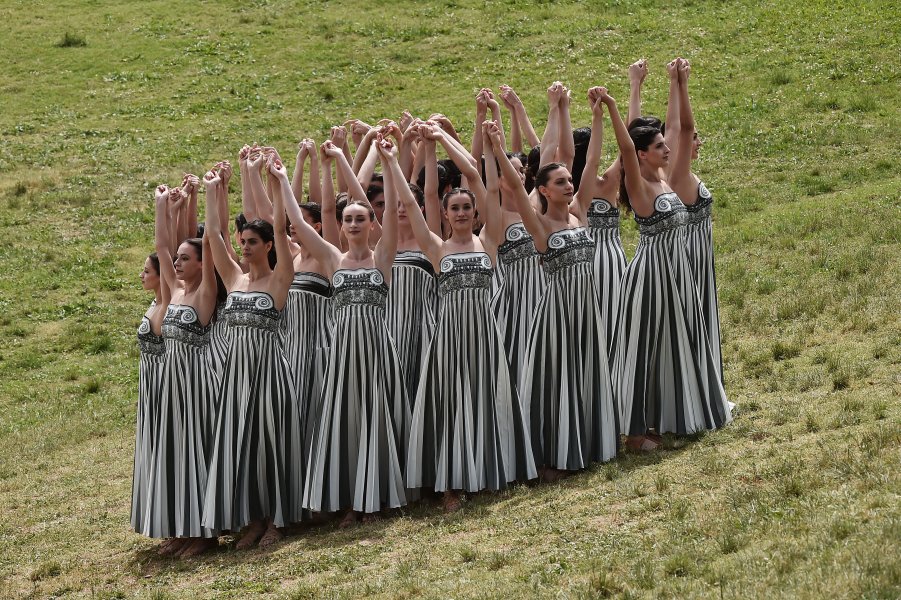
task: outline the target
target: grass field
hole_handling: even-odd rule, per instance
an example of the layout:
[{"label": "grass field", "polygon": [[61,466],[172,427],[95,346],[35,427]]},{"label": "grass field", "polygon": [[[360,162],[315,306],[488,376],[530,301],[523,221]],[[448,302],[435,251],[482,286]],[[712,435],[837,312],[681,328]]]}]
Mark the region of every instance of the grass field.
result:
[{"label": "grass field", "polygon": [[[0,5],[5,68],[0,73],[0,439],[0,596],[128,598],[504,597],[901,598],[901,177],[898,172],[901,143],[901,8],[896,2],[679,2],[418,2],[156,1],[129,3],[86,0],[36,3],[15,0]],[[663,116],[667,89],[663,64],[679,53],[693,61],[691,88],[698,126],[706,142],[696,169],[713,192],[727,390],[741,412],[726,430],[689,439],[668,439],[665,450],[650,456],[628,454],[564,482],[472,498],[461,513],[447,517],[433,504],[420,504],[393,518],[345,532],[328,525],[289,538],[270,552],[220,551],[193,561],[157,559],[154,542],[129,532],[128,522],[137,384],[136,326],[149,299],[136,277],[152,244],[152,187],[234,155],[244,142],[267,142],[289,156],[300,137],[322,138],[329,126],[354,116],[371,122],[407,109],[420,116],[443,111],[469,136],[476,89],[508,83],[518,90],[540,132],[546,115],[544,88],[558,78],[574,89],[574,124],[591,121],[583,93],[590,85],[606,85],[624,108],[628,95],[626,66],[641,56],[650,59],[645,111]],[[631,221],[623,232],[630,254],[637,237]]]}]

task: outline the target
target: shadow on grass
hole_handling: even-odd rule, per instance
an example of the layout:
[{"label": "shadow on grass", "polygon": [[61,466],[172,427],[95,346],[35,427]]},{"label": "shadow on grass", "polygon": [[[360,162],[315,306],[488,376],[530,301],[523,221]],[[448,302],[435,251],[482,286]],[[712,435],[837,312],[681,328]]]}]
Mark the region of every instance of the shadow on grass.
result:
[{"label": "shadow on grass", "polygon": [[[607,472],[607,479],[611,481],[626,473],[658,464],[668,458],[677,456],[705,438],[708,432],[684,436],[665,435],[662,448],[651,452],[621,450],[616,458],[606,463],[596,463],[555,483],[518,482],[501,491],[486,491],[465,495],[463,507],[454,513],[445,513],[442,508],[442,494],[428,489],[421,490],[419,499],[402,508],[387,510],[376,520],[342,529],[339,525],[343,513],[334,513],[317,520],[290,525],[284,529],[285,539],[265,549],[256,548],[246,551],[235,551],[234,546],[240,535],[220,535],[218,547],[198,557],[186,559],[161,556],[156,547],[139,550],[132,555],[131,566],[140,576],[152,576],[165,571],[188,572],[205,570],[211,563],[220,563],[224,558],[236,562],[254,562],[281,549],[305,542],[318,549],[338,549],[366,542],[372,543],[388,536],[388,530],[395,520],[403,518],[434,524],[463,521],[472,518],[474,512],[480,512],[487,507],[511,500],[511,496],[518,491],[549,489],[560,485],[566,488],[582,487],[588,484],[588,479]],[[615,477],[608,473],[615,470]]]}]

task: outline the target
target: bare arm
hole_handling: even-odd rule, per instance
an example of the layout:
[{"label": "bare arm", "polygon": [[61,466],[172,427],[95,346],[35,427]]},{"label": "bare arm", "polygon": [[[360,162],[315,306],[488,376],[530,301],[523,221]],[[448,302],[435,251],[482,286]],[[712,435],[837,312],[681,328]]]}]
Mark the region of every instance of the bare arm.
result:
[{"label": "bare arm", "polygon": [[623,161],[626,189],[629,196],[633,201],[643,198],[645,192],[638,159],[634,145],[626,127],[619,115],[615,101],[608,93],[600,96],[601,101],[607,106],[618,145]]},{"label": "bare arm", "polygon": [[324,240],[340,249],[340,234],[337,222],[336,201],[331,167],[332,161],[330,157],[320,147],[320,152],[322,159],[322,203],[321,207],[322,219],[322,236]]},{"label": "bare arm", "polygon": [[548,234],[547,229],[536,213],[523,186],[520,182],[519,174],[510,162],[501,143],[501,138],[498,124],[487,122],[484,126],[490,139],[494,156],[501,170],[501,174],[504,179],[511,182],[512,192],[510,199],[522,218],[524,225],[534,239],[537,248],[540,252],[546,250],[546,242]]},{"label": "bare arm", "polygon": [[425,215],[428,225],[428,229],[440,238],[442,237],[442,225],[441,206],[438,187],[437,158],[436,154],[435,141],[424,139],[420,145],[423,149],[424,156],[425,180],[424,191]]},{"label": "bare arm", "polygon": [[[490,251],[493,263],[496,258],[497,248],[503,239],[503,221],[500,203],[500,184],[497,164],[492,151],[491,153],[492,143],[484,126],[481,133],[484,137],[483,144],[489,151],[485,159],[486,189],[486,198],[480,210],[484,226],[479,236],[483,243]],[[495,123],[501,123],[497,119]]]},{"label": "bare arm", "polygon": [[[678,66],[678,90],[680,109],[680,119],[675,157],[671,167],[669,184],[678,193],[676,186],[685,189],[683,184],[691,182],[691,169],[692,149],[694,138],[695,124],[688,91],[688,80],[690,73],[690,66],[688,61],[680,60]],[[690,204],[694,203],[696,197],[686,198],[685,203]],[[669,133],[669,125],[666,132]]]},{"label": "bare arm", "polygon": [[179,285],[175,273],[172,256],[169,224],[167,217],[167,207],[169,200],[169,190],[167,186],[161,185],[156,188],[155,195],[155,245],[160,265],[161,285],[166,285],[171,291],[176,289]]},{"label": "bare arm", "polygon": [[244,145],[239,153],[239,172],[241,180],[242,196],[242,211],[245,217],[248,222],[258,218],[256,211],[256,207],[251,188],[250,181],[248,174],[248,158],[250,154],[250,146]]},{"label": "bare arm", "polygon": [[564,86],[560,101],[560,118],[559,125],[560,129],[556,161],[565,164],[568,170],[572,170],[575,155],[575,151],[570,112],[570,91]]},{"label": "bare arm", "polygon": [[627,126],[636,118],[641,116],[641,89],[648,72],[647,59],[641,59],[629,66],[628,72],[630,83],[630,94],[627,117],[628,121]]},{"label": "bare arm", "polygon": [[403,177],[397,159],[397,149],[390,141],[384,139],[378,142],[377,148],[383,168],[385,205],[382,221],[381,235],[375,248],[373,258],[376,266],[385,277],[386,281],[390,281],[392,268],[397,253],[398,231],[397,204],[398,200],[397,191],[399,186],[403,186],[409,194],[409,189]]},{"label": "bare arm", "polygon": [[292,178],[291,186],[295,197],[300,201],[303,195],[304,164],[309,154],[309,149],[306,143],[307,139],[303,139],[299,144],[295,167]]},{"label": "bare arm", "polygon": [[454,142],[453,138],[439,129],[431,128],[431,134],[434,135],[437,142],[442,144],[449,157],[458,168],[469,184],[469,188],[473,193],[476,199],[477,209],[484,202],[486,191],[481,179],[476,161],[462,146]]},{"label": "bare arm", "polygon": [[540,147],[540,167],[553,161],[556,156],[558,147],[560,130],[559,125],[560,113],[559,104],[562,86],[559,82],[555,82],[548,89],[548,99],[549,107],[548,118],[545,130]]},{"label": "bare arm", "polygon": [[[341,255],[340,251],[333,245],[321,237],[316,231],[304,218],[294,196],[283,165],[277,165],[273,164],[270,168],[270,173],[274,173],[274,193],[277,202],[287,212],[287,216],[294,225],[296,234],[302,244],[330,273],[334,272]],[[287,277],[293,278],[293,261],[283,261],[290,265],[291,274]],[[285,240],[286,256],[290,256],[286,236],[282,236]],[[325,213],[323,208],[323,229],[325,229]],[[331,218],[333,225],[336,221],[333,214]],[[283,225],[281,231],[285,231]],[[282,251],[277,248],[277,252]]]},{"label": "bare arm", "polygon": [[[287,172],[280,159],[271,156],[268,163],[269,180],[273,185],[273,211],[274,244],[276,252],[277,262],[273,271],[276,285],[275,293],[280,297],[276,299],[278,305],[283,305],[287,298],[288,289],[293,279],[294,270],[288,235],[286,233],[286,207],[285,196],[281,189],[281,176],[287,181]],[[298,203],[292,193],[289,198],[292,209],[292,224],[297,217],[299,221],[306,222],[300,213]]]},{"label": "bare arm", "polygon": [[[203,182],[207,190],[206,213],[206,223],[204,238],[208,239],[215,267],[227,289],[231,292],[237,285],[242,275],[242,270],[229,254],[219,226],[219,201],[218,197],[221,179],[218,173],[210,170],[205,176]],[[206,268],[207,261],[203,261]]]},{"label": "bare arm", "polygon": [[[680,106],[681,101],[679,68],[681,59],[677,58],[670,62],[667,66],[667,71],[670,78],[670,86],[666,116],[664,140],[671,149],[675,149],[681,126],[680,120],[681,113]],[[673,165],[671,162],[670,171]]]},{"label": "bare arm", "polygon": [[187,237],[193,237],[197,235],[198,225],[198,192],[200,183],[198,177],[193,174],[186,174],[183,183],[183,188],[188,193],[187,214],[187,218],[186,222],[187,228]]},{"label": "bare arm", "polygon": [[512,88],[507,85],[501,85],[501,95],[505,102],[509,102],[514,109],[514,117],[525,136],[530,148],[539,145],[540,141],[531,123],[524,105],[521,100]]},{"label": "bare arm", "polygon": [[482,153],[483,142],[482,125],[486,119],[488,107],[487,89],[483,88],[476,94],[476,111],[471,151],[472,156],[478,160]]},{"label": "bare arm", "polygon": [[591,88],[588,95],[592,110],[592,116],[591,135],[586,153],[585,166],[581,176],[579,190],[576,194],[575,202],[578,207],[578,217],[584,224],[586,220],[588,207],[596,194],[597,182],[597,173],[602,151],[603,127],[603,104],[600,100],[600,95],[607,92],[605,88]]},{"label": "bare arm", "polygon": [[[271,223],[273,218],[273,214],[271,201],[268,196],[262,180],[262,170],[265,166],[266,156],[261,150],[257,152],[251,152],[248,162],[247,176],[248,178],[255,209],[255,217]],[[251,219],[245,214],[249,222]]]}]

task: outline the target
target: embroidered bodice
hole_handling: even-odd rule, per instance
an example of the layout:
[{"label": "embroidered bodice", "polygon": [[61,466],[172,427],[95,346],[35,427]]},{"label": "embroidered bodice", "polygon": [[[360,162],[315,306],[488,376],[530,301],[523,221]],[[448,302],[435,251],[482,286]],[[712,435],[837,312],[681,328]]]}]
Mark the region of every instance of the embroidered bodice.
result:
[{"label": "embroidered bodice", "polygon": [[447,255],[441,259],[440,266],[441,271],[438,277],[439,292],[441,296],[464,289],[482,289],[491,290],[492,266],[490,258],[485,252],[465,252]]},{"label": "embroidered bodice", "polygon": [[384,309],[386,305],[388,287],[381,272],[375,268],[359,268],[357,269],[340,269],[335,272],[332,279],[334,307],[336,310],[355,305],[369,305]]}]

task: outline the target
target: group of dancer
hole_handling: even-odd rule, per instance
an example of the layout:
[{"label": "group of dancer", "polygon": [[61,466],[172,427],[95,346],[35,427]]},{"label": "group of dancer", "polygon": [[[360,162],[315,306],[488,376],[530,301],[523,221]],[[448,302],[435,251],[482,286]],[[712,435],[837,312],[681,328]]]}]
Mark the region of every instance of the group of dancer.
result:
[{"label": "group of dancer", "polygon": [[[557,81],[548,90],[548,124],[540,140],[517,94],[507,86],[477,93],[474,136],[468,148],[445,115],[419,120],[409,114],[371,126],[355,119],[333,129],[328,142],[301,141],[292,175],[274,147],[244,146],[238,156],[242,209],[231,237],[228,194],[233,168],[227,160],[216,164],[201,178],[186,174],[180,185],[155,189],[155,246],[142,271],[143,286],[156,294],[138,329],[141,358],[131,522],[135,531],[163,540],[160,553],[192,557],[215,546],[218,534],[242,532],[238,549],[277,542],[287,525],[339,513],[342,527],[418,499],[423,492],[442,494],[445,511],[458,510],[463,494],[502,490],[514,482],[551,481],[616,457],[622,436],[633,451],[657,449],[665,432],[680,435],[719,428],[732,418],[723,385],[710,212],[712,196],[690,168],[700,145],[688,96],[689,62],[677,58],[667,66],[671,86],[666,121],[641,115],[641,90],[648,68],[643,59],[629,67],[631,94],[626,122],[605,87],[588,89],[592,128],[571,129],[569,90]],[[620,209],[633,212],[641,234],[635,257],[627,264],[619,236]],[[609,115],[620,153],[600,175],[604,113]],[[501,106],[511,114],[510,152],[502,123]],[[205,187],[205,221],[198,225],[197,196]]]}]

